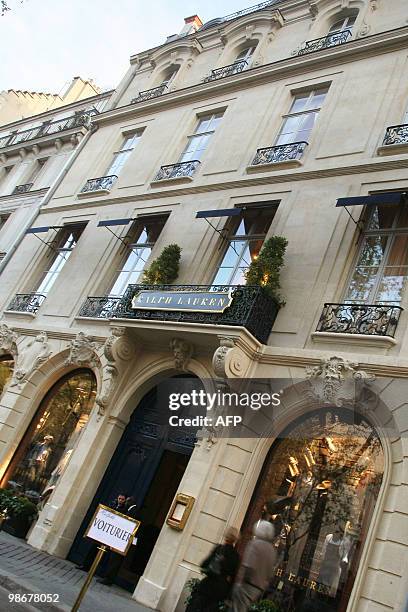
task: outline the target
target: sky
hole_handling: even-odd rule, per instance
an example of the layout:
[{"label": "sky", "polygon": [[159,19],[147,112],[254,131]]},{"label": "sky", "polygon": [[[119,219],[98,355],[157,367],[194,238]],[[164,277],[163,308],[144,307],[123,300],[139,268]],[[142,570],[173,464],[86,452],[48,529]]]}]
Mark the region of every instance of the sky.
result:
[{"label": "sky", "polygon": [[256,4],[256,0],[8,0],[11,10],[0,18],[1,61],[0,66],[0,90],[14,89],[60,93],[75,75],[92,79],[104,90],[116,87],[127,69],[130,55],[163,43],[169,35],[179,33],[184,23],[184,18],[197,13],[204,22]]}]

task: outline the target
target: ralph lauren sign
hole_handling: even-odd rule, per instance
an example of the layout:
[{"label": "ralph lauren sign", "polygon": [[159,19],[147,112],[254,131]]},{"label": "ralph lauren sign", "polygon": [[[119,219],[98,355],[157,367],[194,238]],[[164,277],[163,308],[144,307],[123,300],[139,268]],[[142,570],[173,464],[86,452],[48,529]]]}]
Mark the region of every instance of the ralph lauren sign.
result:
[{"label": "ralph lauren sign", "polygon": [[184,311],[218,313],[222,313],[232,304],[232,289],[227,292],[219,291],[192,291],[152,290],[141,290],[135,294],[132,300],[132,308],[136,309],[153,310]]}]

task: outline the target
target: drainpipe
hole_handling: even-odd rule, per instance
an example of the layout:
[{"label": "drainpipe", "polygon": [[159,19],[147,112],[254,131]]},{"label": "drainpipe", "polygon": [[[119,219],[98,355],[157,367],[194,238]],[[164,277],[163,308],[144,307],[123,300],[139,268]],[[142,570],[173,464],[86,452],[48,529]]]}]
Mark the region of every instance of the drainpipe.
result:
[{"label": "drainpipe", "polygon": [[20,233],[18,234],[16,239],[4,258],[0,263],[0,274],[1,274],[12,257],[25,236],[27,228],[30,228],[40,212],[42,207],[46,205],[51,199],[56,191],[71,168],[93,133],[98,129],[98,125],[93,125],[88,131],[74,150],[66,162],[50,188],[28,218],[25,225]]}]

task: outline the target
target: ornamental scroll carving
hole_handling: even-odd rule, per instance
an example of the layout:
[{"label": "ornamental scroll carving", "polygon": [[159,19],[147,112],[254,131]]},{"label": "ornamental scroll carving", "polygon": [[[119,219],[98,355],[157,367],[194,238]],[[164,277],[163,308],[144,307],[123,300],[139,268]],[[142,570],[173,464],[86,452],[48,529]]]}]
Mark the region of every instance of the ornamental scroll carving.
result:
[{"label": "ornamental scroll carving", "polygon": [[19,352],[10,386],[12,387],[16,386],[20,389],[32,373],[38,369],[50,356],[52,352],[49,346],[47,334],[43,332],[31,339],[24,345],[19,348]]},{"label": "ornamental scroll carving", "polygon": [[15,360],[17,355],[17,345],[16,345],[18,337],[16,333],[4,323],[0,323],[0,347],[5,353],[9,353]]},{"label": "ornamental scroll carving", "polygon": [[[346,360],[341,357],[334,356],[329,358],[321,360],[319,365],[314,367],[306,368],[306,378],[310,380],[311,388],[308,395],[319,402],[326,404],[332,404],[339,407],[349,404],[355,405],[357,400],[357,395],[361,395],[361,389],[375,380],[375,376],[369,374],[363,370],[358,369],[358,363]],[[357,394],[356,390],[356,384],[359,388]]]}]

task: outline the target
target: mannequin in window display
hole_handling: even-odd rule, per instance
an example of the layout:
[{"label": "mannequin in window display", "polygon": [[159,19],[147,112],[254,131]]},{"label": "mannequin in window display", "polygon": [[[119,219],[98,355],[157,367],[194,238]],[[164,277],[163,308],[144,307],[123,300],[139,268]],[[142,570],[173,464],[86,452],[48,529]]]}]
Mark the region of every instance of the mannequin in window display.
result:
[{"label": "mannequin in window display", "polygon": [[317,582],[328,587],[329,590],[328,595],[333,598],[336,597],[342,572],[347,568],[349,561],[349,555],[351,542],[348,538],[344,536],[344,530],[339,526],[334,532],[327,535],[324,542],[321,554],[321,562]]},{"label": "mannequin in window display", "polygon": [[30,451],[27,458],[28,467],[27,474],[27,478],[25,480],[25,486],[27,486],[27,480],[32,487],[37,481],[45,475],[47,466],[51,455],[54,438],[50,435],[45,435],[41,442],[36,442]]}]

